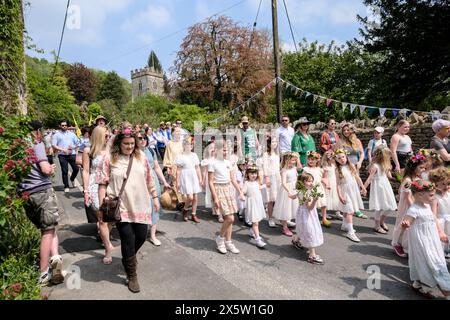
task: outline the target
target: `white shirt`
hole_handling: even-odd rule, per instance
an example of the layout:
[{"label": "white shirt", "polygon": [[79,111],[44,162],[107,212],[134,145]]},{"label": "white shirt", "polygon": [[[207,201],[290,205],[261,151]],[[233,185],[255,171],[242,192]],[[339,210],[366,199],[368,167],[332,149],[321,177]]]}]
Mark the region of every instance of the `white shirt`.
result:
[{"label": "white shirt", "polygon": [[295,134],[295,132],[293,128],[289,126],[286,128],[282,126],[276,130],[277,138],[278,136],[279,149],[279,153],[280,155],[284,153],[292,151],[291,150],[291,143],[293,138]]},{"label": "white shirt", "polygon": [[214,183],[224,184],[230,182],[230,171],[232,170],[232,166],[229,160],[221,160],[215,159],[215,160],[211,162],[208,166],[208,172],[214,172]]}]

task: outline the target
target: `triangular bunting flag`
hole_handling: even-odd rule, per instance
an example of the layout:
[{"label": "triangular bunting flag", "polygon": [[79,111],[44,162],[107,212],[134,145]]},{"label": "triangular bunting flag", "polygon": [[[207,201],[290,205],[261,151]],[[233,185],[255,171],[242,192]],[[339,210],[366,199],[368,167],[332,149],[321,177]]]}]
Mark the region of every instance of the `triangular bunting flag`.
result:
[{"label": "triangular bunting flag", "polygon": [[355,109],[357,106],[358,105],[352,104],[350,106],[350,112],[353,113]]},{"label": "triangular bunting flag", "polygon": [[386,109],[387,108],[379,108],[379,112],[381,117],[383,117],[385,115]]},{"label": "triangular bunting flag", "polygon": [[331,99],[326,99],[326,106],[329,107],[330,107],[331,103],[332,105],[333,100]]},{"label": "triangular bunting flag", "polygon": [[268,90],[271,90],[272,88],[272,82],[270,82],[267,86]]},{"label": "triangular bunting flag", "polygon": [[261,91],[264,95],[265,93],[266,87],[264,87]]},{"label": "triangular bunting flag", "polygon": [[361,105],[359,106],[360,114],[364,114],[363,113],[365,110],[367,106],[363,105]]},{"label": "triangular bunting flag", "polygon": [[399,110],[397,109],[392,109],[392,113],[395,119],[396,116],[397,117]]},{"label": "triangular bunting flag", "polygon": [[347,109],[348,103],[343,102],[342,105],[342,110],[345,111],[346,107]]},{"label": "triangular bunting flag", "polygon": [[305,99],[306,99],[312,95],[312,93],[308,92],[306,92]]},{"label": "triangular bunting flag", "polygon": [[377,109],[377,108],[372,107],[368,107],[368,113],[369,117],[373,117],[374,116]]},{"label": "triangular bunting flag", "polygon": [[297,88],[295,88],[295,94],[298,94],[300,90]]}]

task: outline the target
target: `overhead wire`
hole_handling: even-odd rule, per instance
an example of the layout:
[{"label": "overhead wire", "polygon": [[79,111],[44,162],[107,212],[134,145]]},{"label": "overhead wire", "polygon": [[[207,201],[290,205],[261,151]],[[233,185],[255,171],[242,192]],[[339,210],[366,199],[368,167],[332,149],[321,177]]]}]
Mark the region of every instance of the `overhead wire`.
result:
[{"label": "overhead wire", "polygon": [[292,26],[289,15],[287,7],[286,2],[287,1],[283,0],[283,2],[289,26],[292,38],[292,40],[293,40],[296,52],[298,52],[297,45],[297,43],[295,39]]},{"label": "overhead wire", "polygon": [[67,1],[67,5],[66,7],[64,21],[62,30],[59,44],[58,51],[54,67],[52,78],[53,78],[56,72],[57,67],[59,59],[60,53],[61,48],[64,35],[68,11],[70,4],[70,0]]},{"label": "overhead wire", "polygon": [[258,7],[256,16],[253,24],[253,28],[249,44],[249,48],[251,48],[253,42],[254,34],[256,29],[258,16],[259,16],[261,5],[263,0],[260,0],[259,5]]}]

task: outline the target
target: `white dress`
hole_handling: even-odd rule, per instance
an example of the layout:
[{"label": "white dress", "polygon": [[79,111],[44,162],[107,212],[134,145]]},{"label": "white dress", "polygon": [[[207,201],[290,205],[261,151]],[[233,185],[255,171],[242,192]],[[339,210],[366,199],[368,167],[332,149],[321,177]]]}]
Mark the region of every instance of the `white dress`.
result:
[{"label": "white dress", "polygon": [[412,281],[418,281],[432,288],[438,285],[443,290],[450,291],[450,275],[447,268],[447,264],[444,255],[431,208],[427,205],[421,206],[417,204],[412,204],[407,211],[406,215],[414,218],[408,233],[409,249],[409,260],[410,276]]},{"label": "white dress", "polygon": [[299,237],[301,243],[304,247],[309,248],[314,248],[319,246],[323,244],[323,235],[321,226],[319,220],[316,207],[311,210],[309,210],[305,204],[299,206],[297,211],[296,218],[296,232]]},{"label": "white dress", "polygon": [[[408,248],[408,235],[409,229],[404,229],[401,226],[401,223],[408,209],[407,199],[411,192],[410,188],[406,188],[405,185],[406,181],[399,187],[399,195],[400,195],[396,220],[393,232],[392,246],[399,244],[402,246],[404,251],[407,252]],[[403,230],[403,234],[402,239],[399,238]]]},{"label": "white dress", "polygon": [[245,214],[246,218],[246,221],[254,223],[260,221],[264,219],[266,215],[260,188],[258,181],[245,181],[244,184],[243,191],[246,195],[246,210]]},{"label": "white dress", "polygon": [[391,185],[386,174],[379,165],[375,163],[374,165],[377,170],[375,174],[371,183],[370,189],[369,206],[369,210],[382,211],[392,211],[397,209],[397,205],[394,193]]},{"label": "white dress", "polygon": [[311,168],[313,167],[304,167],[304,172],[311,174],[314,178],[314,185],[318,185],[317,191],[323,194],[324,196],[318,199],[317,202],[316,207],[319,208],[326,207],[327,202],[326,201],[325,189],[322,183],[323,171],[323,169],[319,167]]},{"label": "white dress", "polygon": [[337,189],[335,166],[336,165],[333,165],[329,166],[323,167],[323,170],[327,172],[328,184],[329,182],[330,189],[325,189],[326,208],[329,210],[338,210],[339,203],[339,199]]},{"label": "white dress", "polygon": [[[213,207],[212,198],[211,192],[209,186],[208,173],[206,174],[205,183],[205,207],[207,208],[211,208]],[[206,158],[201,161],[201,166],[203,171],[203,167],[208,167],[209,164],[213,161],[214,161],[214,158]]]},{"label": "white dress", "polygon": [[[288,193],[282,186],[278,192],[273,211],[273,217],[278,220],[289,221],[296,218],[296,215],[299,204],[298,198],[292,199],[290,198]],[[297,169],[295,167],[290,169],[283,169],[286,175],[286,184],[291,194],[296,193]]]},{"label": "white dress", "polygon": [[[239,211],[243,211],[246,207],[246,201],[241,199],[239,193],[236,189],[235,193],[235,197],[237,205]],[[239,185],[241,189],[243,188],[244,184],[244,174],[240,170],[236,170],[238,171],[235,171],[236,179],[236,181]]]},{"label": "white dress", "polygon": [[[277,195],[281,187],[280,163],[280,159],[278,155],[274,153],[270,154],[270,156],[267,152],[263,154],[262,165],[264,177],[268,176],[270,180],[270,188],[261,189],[266,195],[267,202],[272,202],[276,201]],[[265,184],[265,177],[263,180]]]},{"label": "white dress", "polygon": [[437,211],[437,219],[442,229],[447,236],[450,236],[450,194],[448,191],[446,194],[442,195],[436,193],[436,198],[438,202]]},{"label": "white dress", "polygon": [[179,176],[180,182],[180,193],[184,195],[195,194],[202,192],[196,170],[196,166],[200,164],[199,158],[196,153],[191,152],[190,154],[182,154],[178,157],[176,161],[176,165],[182,168],[180,178]]},{"label": "white dress", "polygon": [[346,204],[342,204],[342,202],[339,202],[338,210],[344,213],[354,213],[364,208],[363,202],[361,196],[359,187],[355,178],[348,167],[348,165],[342,166],[343,179],[341,179],[341,186],[340,184],[342,195],[346,200]]}]

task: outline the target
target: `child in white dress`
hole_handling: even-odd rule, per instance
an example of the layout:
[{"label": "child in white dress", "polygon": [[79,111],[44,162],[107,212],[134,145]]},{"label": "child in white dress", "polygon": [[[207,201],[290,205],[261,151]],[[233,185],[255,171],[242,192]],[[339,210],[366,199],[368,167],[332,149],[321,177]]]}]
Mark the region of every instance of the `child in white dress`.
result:
[{"label": "child in white dress", "polygon": [[450,300],[450,274],[448,271],[437,227],[436,229],[437,221],[430,207],[434,199],[435,192],[434,185],[430,182],[418,179],[412,182],[410,186],[414,197],[414,202],[408,209],[401,223],[402,228],[408,228],[409,254],[408,262],[410,270],[410,277],[413,282],[412,287],[422,293],[426,294],[428,290],[437,287],[446,298]]},{"label": "child in white dress", "polygon": [[334,158],[333,151],[329,150],[330,151],[325,152],[322,158],[322,169],[326,172],[328,183],[327,187],[325,189],[326,208],[330,211],[334,211],[334,214],[337,219],[341,220],[344,218],[338,208],[339,204],[339,199],[337,191],[336,177],[336,173],[335,171],[336,167],[336,163]]},{"label": "child in white dress", "polygon": [[318,185],[318,192],[324,195],[324,196],[316,200],[317,208],[321,209],[322,219],[321,224],[326,227],[331,227],[331,222],[327,218],[326,209],[327,211],[325,193],[325,189],[328,189],[328,184],[327,173],[320,167],[320,163],[321,157],[319,153],[315,152],[308,152],[307,157],[307,165],[308,166],[304,167],[304,172],[311,174],[314,178],[315,183]]},{"label": "child in white dress", "polygon": [[394,193],[391,185],[388,179],[392,179],[391,170],[392,169],[391,162],[390,149],[382,145],[375,149],[373,160],[369,169],[369,176],[364,185],[366,189],[370,183],[369,210],[375,210],[375,226],[374,228],[375,232],[382,234],[386,234],[388,230],[387,226],[384,222],[386,217],[389,213],[389,211],[394,211],[397,209],[397,205]]},{"label": "child in white dress", "polygon": [[273,218],[273,208],[279,191],[281,187],[280,161],[280,157],[276,152],[278,144],[276,140],[268,137],[267,144],[267,151],[263,155],[262,161],[263,163],[262,167],[263,167],[264,182],[266,186],[266,188],[262,190],[266,192],[268,221],[269,227],[275,227],[275,222]]},{"label": "child in white dress", "polygon": [[183,217],[184,221],[188,221],[188,212],[187,208],[192,204],[192,213],[191,217],[192,221],[199,223],[200,221],[196,214],[198,199],[197,194],[201,192],[202,177],[200,171],[200,162],[197,154],[192,152],[193,144],[192,139],[189,137],[183,141],[183,153],[176,159],[177,171],[176,181],[177,183],[177,189],[184,197],[186,202],[183,211]]},{"label": "child in white dress", "polygon": [[245,180],[243,188],[243,192],[246,196],[246,210],[245,215],[246,221],[252,224],[252,228],[249,231],[249,235],[255,239],[257,247],[261,248],[266,245],[259,233],[259,222],[264,219],[266,215],[263,201],[262,197],[261,190],[265,186],[261,186],[258,180],[258,168],[255,166],[250,166],[246,169],[245,176]]},{"label": "child in white dress", "polygon": [[290,226],[294,226],[296,225],[290,221],[295,218],[298,207],[298,198],[296,197],[297,167],[298,154],[291,152],[289,152],[284,154],[282,159],[281,182],[282,187],[278,193],[273,212],[273,218],[280,220],[282,227],[282,233],[287,236],[291,237],[293,235],[288,227],[290,222]]},{"label": "child in white dress", "polygon": [[206,148],[205,152],[205,156],[203,160],[201,161],[202,177],[203,184],[202,186],[205,191],[205,208],[211,208],[213,216],[218,216],[218,218],[220,218],[217,214],[213,205],[212,200],[211,194],[208,181],[208,165],[214,161],[214,143],[210,143]]},{"label": "child in white dress", "polygon": [[[239,185],[241,189],[243,188],[245,175],[246,165],[245,161],[242,159],[237,161],[237,162],[235,174],[236,181]],[[237,215],[240,221],[244,220],[245,216],[246,205],[246,201],[240,198],[239,192],[236,191],[235,196],[237,204]]]},{"label": "child in white dress", "polygon": [[429,173],[429,180],[436,185],[436,198],[431,207],[433,212],[437,218],[438,224],[438,232],[439,232],[443,247],[445,256],[446,258],[450,258],[450,253],[448,239],[450,236],[450,189],[449,191],[450,183],[450,173],[447,168],[443,167],[432,170]]},{"label": "child in white dress", "polygon": [[[338,149],[334,151],[336,162],[336,177],[338,194],[340,201],[339,206],[339,210],[343,213],[344,217],[341,228],[342,231],[346,231],[346,237],[352,241],[356,242],[360,242],[359,238],[356,235],[353,225],[353,214],[363,207],[363,202],[360,194],[366,195],[367,193],[355,167],[348,159],[346,150],[342,149]],[[361,190],[360,192],[359,186]]]},{"label": "child in white dress", "polygon": [[300,192],[298,196],[302,204],[299,205],[296,216],[296,230],[299,240],[298,247],[302,246],[308,249],[308,263],[323,265],[324,261],[320,256],[316,254],[316,248],[323,244],[324,240],[321,226],[319,221],[316,207],[317,207],[316,201],[321,198],[313,197],[312,198],[311,191],[315,183],[314,176],[306,172],[301,174],[299,180],[306,190],[305,193]]},{"label": "child in white dress", "polygon": [[392,243],[393,249],[398,256],[407,258],[408,244],[407,230],[401,227],[401,223],[407,210],[412,204],[414,202],[414,198],[409,187],[412,182],[417,179],[420,179],[422,174],[426,168],[426,158],[421,154],[419,153],[414,155],[408,159],[406,165],[402,182],[399,188],[399,199],[397,215],[393,233]]}]

